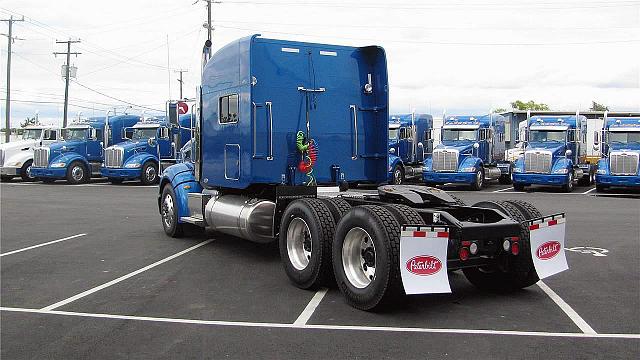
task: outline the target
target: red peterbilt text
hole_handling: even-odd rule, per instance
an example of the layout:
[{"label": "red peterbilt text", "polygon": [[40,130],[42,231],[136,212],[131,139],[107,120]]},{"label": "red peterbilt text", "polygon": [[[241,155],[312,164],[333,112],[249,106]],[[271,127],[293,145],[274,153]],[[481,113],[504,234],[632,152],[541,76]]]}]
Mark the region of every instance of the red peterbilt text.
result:
[{"label": "red peterbilt text", "polygon": [[416,275],[423,276],[433,275],[438,272],[442,269],[442,262],[437,258],[432,256],[424,255],[420,255],[414,257],[407,261],[406,266],[407,270]]},{"label": "red peterbilt text", "polygon": [[536,255],[539,259],[544,260],[548,260],[554,257],[559,253],[561,248],[561,244],[557,241],[548,241],[539,246],[536,251]]}]

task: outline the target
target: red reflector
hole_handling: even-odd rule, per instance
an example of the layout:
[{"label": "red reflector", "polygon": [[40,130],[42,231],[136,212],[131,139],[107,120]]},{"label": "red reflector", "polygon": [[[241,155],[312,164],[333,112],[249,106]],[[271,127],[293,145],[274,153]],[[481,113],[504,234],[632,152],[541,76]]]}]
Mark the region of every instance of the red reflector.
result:
[{"label": "red reflector", "polygon": [[467,247],[471,245],[471,241],[462,241],[461,245],[462,243],[462,247],[463,246]]},{"label": "red reflector", "polygon": [[549,227],[550,226],[555,225],[557,224],[557,220],[552,220],[548,222]]},{"label": "red reflector", "polygon": [[535,225],[531,225],[529,228],[530,230],[534,230],[539,229],[539,224],[533,224]]},{"label": "red reflector", "polygon": [[426,237],[426,232],[424,231],[414,231],[413,234],[414,237]]},{"label": "red reflector", "polygon": [[464,261],[468,259],[469,257],[469,251],[466,247],[462,247],[459,252],[459,256],[460,260]]},{"label": "red reflector", "polygon": [[519,240],[520,238],[518,237],[511,237],[511,241],[514,242],[520,241]]},{"label": "red reflector", "polygon": [[512,243],[511,247],[511,251],[513,255],[518,255],[519,253],[519,244],[517,243]]},{"label": "red reflector", "polygon": [[447,232],[438,232],[437,235],[437,237],[441,238],[446,237],[448,238],[449,237],[449,233]]}]

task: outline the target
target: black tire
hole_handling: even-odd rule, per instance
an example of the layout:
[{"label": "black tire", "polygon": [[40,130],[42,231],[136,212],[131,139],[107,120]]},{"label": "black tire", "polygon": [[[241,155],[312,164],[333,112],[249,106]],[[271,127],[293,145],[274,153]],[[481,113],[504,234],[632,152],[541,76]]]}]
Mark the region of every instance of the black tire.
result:
[{"label": "black tire", "polygon": [[322,199],[322,200],[330,211],[334,220],[336,225],[340,220],[352,207],[347,201],[341,198],[337,197],[336,198]]},{"label": "black tire", "polygon": [[[463,268],[463,272],[468,280],[475,286],[482,290],[497,291],[512,291],[524,288],[535,284],[539,279],[534,266],[530,251],[529,230],[527,226],[522,223],[531,217],[533,213],[540,213],[534,208],[529,210],[530,203],[524,208],[529,209],[525,212],[513,203],[509,201],[482,201],[473,206],[497,209],[521,224],[520,238],[519,242],[520,248],[519,254],[515,256],[507,254],[506,271],[495,266],[491,267],[477,268]],[[525,206],[522,202],[518,206]]]},{"label": "black tire", "polygon": [[382,206],[393,214],[400,225],[408,225],[406,224],[415,225],[421,225],[426,224],[424,220],[417,211],[409,206],[401,204],[387,204]]},{"label": "black tire", "polygon": [[478,191],[482,189],[484,185],[484,170],[481,168],[476,171],[475,175],[475,179],[474,183],[471,184],[471,189],[474,191]]},{"label": "black tire", "polygon": [[405,173],[403,168],[400,164],[396,164],[394,168],[393,169],[392,175],[391,184],[395,185],[399,185],[404,184],[405,180]]},{"label": "black tire", "polygon": [[115,185],[122,184],[124,180],[120,178],[108,178],[108,180],[110,183]]},{"label": "black tire", "polygon": [[603,185],[597,184],[596,185],[596,192],[601,193],[603,193],[607,191],[608,187]]},{"label": "black tire", "polygon": [[39,181],[40,179],[43,183],[47,184],[51,184],[55,182],[56,180],[57,179],[49,178],[38,178]]},{"label": "black tire", "polygon": [[22,166],[20,175],[23,181],[35,181],[35,177],[30,174],[32,164],[32,160],[29,160]]},{"label": "black tire", "polygon": [[141,172],[141,183],[144,185],[151,185],[157,183],[159,179],[158,172],[158,165],[153,161],[146,161],[143,165]]},{"label": "black tire", "polygon": [[0,181],[5,182],[11,181],[13,178],[13,176],[10,176],[4,175],[0,177]]},{"label": "black tire", "polygon": [[[363,310],[372,310],[391,303],[404,295],[400,272],[399,260],[400,244],[400,225],[391,211],[383,207],[375,205],[356,206],[344,216],[337,227],[333,245],[333,264],[336,281],[347,302],[353,307]],[[367,285],[360,287],[355,286],[347,276],[343,264],[343,246],[347,236],[351,230],[358,231],[363,230],[375,247],[375,271],[373,277]]]},{"label": "black tire", "polygon": [[573,181],[574,179],[573,171],[571,169],[570,172],[568,174],[568,179],[567,184],[563,185],[562,187],[562,191],[566,193],[569,193],[573,191],[574,187]]},{"label": "black tire", "polygon": [[501,175],[499,178],[499,184],[506,185],[508,185],[512,183],[510,174],[505,174],[507,175]]},{"label": "black tire", "polygon": [[525,185],[516,183],[513,183],[513,187],[515,191],[524,191],[525,189]]},{"label": "black tire", "polygon": [[[164,190],[163,188],[160,204],[160,210],[161,220],[165,233],[171,237],[178,238],[183,236],[185,228],[185,224],[178,222],[178,212],[175,191],[170,183],[165,185]],[[166,199],[170,197],[170,202]]]},{"label": "black tire", "polygon": [[[311,289],[323,286],[329,286],[333,281],[333,274],[331,254],[331,248],[335,230],[335,223],[330,210],[324,201],[317,199],[300,199],[290,203],[284,211],[280,227],[279,244],[281,259],[285,272],[293,284],[302,289]],[[298,227],[303,225],[307,227],[301,229],[305,238],[302,243],[302,252],[307,251],[311,254],[303,254],[306,258],[306,264],[300,257],[300,245],[288,236],[291,232],[295,234],[296,230],[293,226]]]},{"label": "black tire", "polygon": [[67,169],[66,175],[66,179],[69,184],[79,184],[88,182],[90,175],[85,165],[80,161],[73,161]]},{"label": "black tire", "polygon": [[519,209],[527,221],[536,218],[542,217],[542,213],[532,204],[526,201],[513,199],[505,200],[510,203]]}]

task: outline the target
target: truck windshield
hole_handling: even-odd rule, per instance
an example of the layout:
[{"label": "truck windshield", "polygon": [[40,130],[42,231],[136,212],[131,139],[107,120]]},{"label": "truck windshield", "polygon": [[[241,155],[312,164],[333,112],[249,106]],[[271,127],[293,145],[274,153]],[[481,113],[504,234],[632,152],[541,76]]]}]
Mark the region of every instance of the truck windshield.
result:
[{"label": "truck windshield", "polygon": [[394,128],[396,129],[389,129],[388,138],[393,140],[397,139],[398,135],[398,128]]},{"label": "truck windshield", "polygon": [[39,139],[41,135],[42,131],[42,129],[25,129],[22,135],[22,139],[24,140],[35,139]]},{"label": "truck windshield", "polygon": [[477,138],[477,130],[465,130],[447,129],[443,129],[442,138],[443,141],[447,141],[466,140],[475,141]]},{"label": "truck windshield", "polygon": [[156,137],[157,129],[158,128],[132,128],[133,131],[131,139],[134,140],[145,140],[147,139]]},{"label": "truck windshield", "polygon": [[529,140],[531,142],[564,142],[566,138],[566,132],[562,130],[551,131],[545,130],[531,130]]},{"label": "truck windshield", "polygon": [[632,132],[609,132],[609,143],[622,143],[626,144],[631,143],[640,143],[640,131],[636,131]]},{"label": "truck windshield", "polygon": [[62,139],[66,141],[77,140],[86,140],[87,136],[87,128],[68,128],[62,130]]}]

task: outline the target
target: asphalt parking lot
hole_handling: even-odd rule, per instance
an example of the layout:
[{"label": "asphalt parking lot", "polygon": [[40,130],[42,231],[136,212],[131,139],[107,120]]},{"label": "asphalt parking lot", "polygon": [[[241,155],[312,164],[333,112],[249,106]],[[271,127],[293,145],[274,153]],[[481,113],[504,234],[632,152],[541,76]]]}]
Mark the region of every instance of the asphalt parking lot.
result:
[{"label": "asphalt parking lot", "polygon": [[365,358],[586,358],[627,359],[640,358],[640,203],[636,194],[616,191],[602,196],[589,188],[578,188],[570,195],[537,188],[528,192],[515,192],[507,186],[492,186],[480,192],[469,192],[457,187],[447,187],[469,204],[482,200],[515,198],[530,201],[544,213],[567,212],[567,256],[570,269],[529,288],[513,294],[484,293],[471,286],[459,271],[451,275],[452,294],[407,297],[398,307],[373,314],[348,307],[338,290],[303,291],[289,284],[274,246],[260,245],[214,233],[176,239],[164,236],[156,207],[157,188],[127,184],[116,186],[98,182],[77,186],[15,183],[0,184],[0,288],[1,357],[8,359],[27,358]]}]

